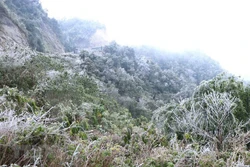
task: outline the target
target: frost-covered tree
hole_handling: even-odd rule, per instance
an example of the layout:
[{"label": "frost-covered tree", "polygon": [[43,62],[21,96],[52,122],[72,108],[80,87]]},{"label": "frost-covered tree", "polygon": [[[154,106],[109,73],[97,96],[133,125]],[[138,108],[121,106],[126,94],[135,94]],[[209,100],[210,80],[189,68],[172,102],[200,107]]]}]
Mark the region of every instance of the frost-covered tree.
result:
[{"label": "frost-covered tree", "polygon": [[172,128],[176,131],[182,132],[190,135],[197,139],[201,139],[214,145],[218,150],[222,150],[225,148],[229,138],[235,135],[238,130],[244,125],[240,124],[238,120],[235,117],[234,112],[237,106],[236,102],[238,98],[236,98],[231,95],[227,93],[220,93],[214,91],[208,94],[205,94],[202,96],[200,101],[196,101],[192,100],[189,108],[183,107],[181,116],[176,114],[173,117],[175,124]]},{"label": "frost-covered tree", "polygon": [[222,93],[230,93],[230,94],[239,99],[236,101],[237,105],[234,114],[238,120],[243,121],[247,121],[249,118],[250,113],[249,104],[250,98],[249,100],[250,94],[249,87],[244,85],[243,81],[239,78],[234,76],[223,73],[215,77],[214,79],[207,81],[202,82],[195,90],[194,95],[193,93],[194,98],[199,99],[204,94],[208,94],[214,91]]},{"label": "frost-covered tree", "polygon": [[240,131],[246,131],[249,127],[249,119],[248,115],[249,101],[249,87],[244,85],[240,80],[232,76],[228,76],[224,75],[220,75],[209,81],[203,82],[196,89],[192,97],[183,100],[179,103],[174,103],[168,104],[164,107],[160,108],[154,112],[153,120],[159,128],[163,130],[169,136],[176,134],[178,135],[179,139],[189,138],[191,134],[193,139],[200,141],[208,142],[214,144],[215,148],[222,150],[230,139]]}]

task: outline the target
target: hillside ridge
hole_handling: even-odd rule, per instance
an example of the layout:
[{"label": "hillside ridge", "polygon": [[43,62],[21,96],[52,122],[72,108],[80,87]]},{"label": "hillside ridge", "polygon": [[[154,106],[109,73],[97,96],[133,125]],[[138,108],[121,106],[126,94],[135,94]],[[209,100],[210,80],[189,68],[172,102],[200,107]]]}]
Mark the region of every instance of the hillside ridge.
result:
[{"label": "hillside ridge", "polygon": [[[34,50],[42,52],[46,52],[55,53],[55,52],[62,53],[64,52],[64,47],[59,36],[60,36],[60,32],[56,32],[56,28],[58,28],[56,24],[59,24],[55,20],[48,18],[47,14],[43,10],[38,0],[31,1],[29,0],[24,0],[20,1],[16,0],[10,0],[6,1],[0,1],[0,15],[1,19],[0,23],[0,27],[1,35],[0,33],[1,42],[0,47],[3,48],[2,44],[3,45],[9,43],[14,43],[21,46],[26,47],[28,46]],[[24,11],[26,7],[27,11]]]}]

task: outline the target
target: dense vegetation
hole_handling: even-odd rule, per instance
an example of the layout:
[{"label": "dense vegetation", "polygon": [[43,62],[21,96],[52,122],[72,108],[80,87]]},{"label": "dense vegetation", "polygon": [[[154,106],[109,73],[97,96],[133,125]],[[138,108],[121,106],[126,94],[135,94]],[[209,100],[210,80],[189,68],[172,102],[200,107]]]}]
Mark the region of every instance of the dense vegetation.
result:
[{"label": "dense vegetation", "polygon": [[[193,90],[197,84],[199,84],[201,77],[206,78],[211,78],[222,72],[218,64],[206,56],[194,55],[190,56],[189,54],[174,57],[163,52],[158,51],[158,53],[165,57],[165,60],[161,61],[164,65],[157,62],[151,54],[154,50],[149,48],[146,50],[142,48],[146,53],[142,52],[136,53],[134,49],[121,46],[114,42],[104,48],[101,53],[94,53],[90,54],[87,52],[82,52],[80,55],[83,62],[80,67],[89,75],[93,76],[102,82],[103,89],[104,92],[117,99],[119,103],[128,108],[134,117],[138,117],[142,115],[150,118],[153,110],[173,100],[176,100],[188,97],[192,94]],[[207,73],[206,74],[206,70],[211,72]],[[190,61],[182,61],[186,59]]]},{"label": "dense vegetation", "polygon": [[206,55],[200,52],[194,52],[173,53],[159,50],[159,49],[152,48],[144,46],[145,47],[137,48],[136,50],[136,54],[145,56],[145,57],[158,64],[161,69],[166,70],[171,70],[178,75],[179,78],[185,78],[186,82],[185,81],[185,85],[188,85],[190,83],[194,83],[198,84],[202,81],[204,80],[208,80],[212,78],[217,74],[222,72],[222,70],[219,66],[219,64],[212,59]]},{"label": "dense vegetation", "polygon": [[[118,45],[114,42],[98,50],[83,51],[79,54],[66,53],[62,54],[57,53],[51,54],[38,52],[15,44],[9,44],[0,54],[0,165],[19,166],[72,166],[105,167],[116,166],[127,167],[131,166],[152,167],[194,166],[205,167],[233,167],[250,165],[250,155],[249,148],[250,136],[249,132],[250,102],[250,87],[244,83],[240,78],[224,73],[217,63],[210,58],[200,53],[190,52],[179,54],[166,52],[147,47],[133,48]],[[16,11],[24,9],[23,1],[10,0],[8,5]],[[36,10],[27,5],[29,10],[25,15],[29,16],[33,9],[37,11],[40,7],[38,2]],[[86,34],[83,38],[88,42],[90,35]],[[74,39],[69,39],[75,47]],[[14,8],[20,3],[21,8]]]},{"label": "dense vegetation", "polygon": [[[132,48],[112,44],[106,47],[103,52],[90,53],[84,50],[80,55],[63,54],[53,55],[38,53],[14,46],[1,55],[0,84],[1,101],[0,164],[9,164],[47,166],[180,166],[187,164],[194,166],[234,166],[238,164],[249,164],[249,154],[246,149],[249,141],[249,135],[247,131],[249,127],[249,89],[237,78],[222,74],[209,81],[204,81],[193,91],[192,95],[179,102],[175,100],[179,95],[183,95],[181,86],[186,86],[178,83],[183,81],[173,80],[179,76],[173,77],[167,74],[178,75],[172,71],[166,74],[157,64],[136,55]],[[165,82],[169,80],[161,81],[163,74],[176,82],[179,87],[172,87],[166,84],[161,93],[152,81]],[[147,75],[152,74],[145,69],[160,73],[160,77]],[[155,90],[159,92],[154,97]],[[153,114],[152,121],[149,117]],[[155,80],[150,80],[151,76]]]}]

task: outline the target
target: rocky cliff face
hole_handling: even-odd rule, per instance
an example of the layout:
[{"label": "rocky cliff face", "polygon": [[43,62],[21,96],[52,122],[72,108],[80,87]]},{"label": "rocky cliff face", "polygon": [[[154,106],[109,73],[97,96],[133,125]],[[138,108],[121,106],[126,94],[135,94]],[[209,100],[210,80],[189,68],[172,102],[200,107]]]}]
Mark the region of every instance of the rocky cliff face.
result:
[{"label": "rocky cliff face", "polygon": [[5,48],[10,44],[15,43],[19,45],[26,46],[28,46],[28,42],[25,34],[16,24],[8,14],[5,8],[0,4],[0,48],[1,50]]},{"label": "rocky cliff face", "polygon": [[0,50],[2,50],[8,46],[13,44],[25,47],[29,47],[36,51],[45,52],[61,53],[64,52],[64,47],[60,39],[60,31],[57,24],[56,20],[48,18],[46,13],[42,9],[40,4],[38,0],[28,2],[24,2],[30,0],[9,0],[7,1],[0,1]]}]

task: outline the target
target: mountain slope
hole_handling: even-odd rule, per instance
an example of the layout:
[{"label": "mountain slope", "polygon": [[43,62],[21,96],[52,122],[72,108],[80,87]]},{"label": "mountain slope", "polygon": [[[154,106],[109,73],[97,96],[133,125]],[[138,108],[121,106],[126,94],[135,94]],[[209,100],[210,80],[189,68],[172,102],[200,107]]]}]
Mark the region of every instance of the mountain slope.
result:
[{"label": "mountain slope", "polygon": [[143,115],[150,118],[152,111],[163,105],[173,100],[179,100],[191,96],[194,89],[202,80],[210,79],[223,71],[217,63],[208,57],[203,55],[203,56],[193,53],[192,57],[188,54],[182,54],[178,56],[165,54],[165,52],[157,51],[159,55],[164,56],[164,58],[160,61],[151,54],[152,49],[142,50],[141,52],[132,48],[118,45],[117,43],[112,43],[109,45],[105,46],[101,52],[95,51],[91,53],[84,51],[80,54],[82,61],[81,67],[87,74],[100,80],[103,91],[118,100],[119,103],[128,108],[134,117],[139,117]]},{"label": "mountain slope", "polygon": [[[246,160],[244,164],[249,164],[249,151],[246,147],[249,137],[249,133],[245,133],[236,127],[224,131],[220,145],[215,146],[221,138],[217,135],[213,120],[208,123],[204,118],[204,107],[205,111],[219,107],[227,100],[223,108],[230,112],[218,111],[225,114],[232,113],[234,107],[228,109],[227,105],[237,105],[235,96],[228,100],[226,94],[221,94],[215,99],[211,99],[209,94],[204,93],[214,88],[228,91],[232,89],[241,94],[249,109],[249,88],[246,92],[242,84],[232,78],[224,78],[218,77],[213,80],[201,83],[196,92],[198,99],[186,99],[180,103],[173,102],[169,103],[170,100],[175,98],[185,85],[185,78],[178,78],[178,74],[171,70],[164,70],[157,64],[144,58],[138,58],[132,48],[112,44],[100,52],[90,53],[85,51],[80,54],[46,54],[19,47],[10,48],[0,55],[0,160],[0,165],[32,166],[122,166],[127,167],[140,165],[144,167],[175,166],[193,165],[200,166],[231,166],[236,163],[242,164],[242,161],[238,162],[234,157]],[[166,104],[166,106],[159,108],[154,113],[154,122],[150,122],[143,116],[149,116],[153,109]],[[227,126],[236,125],[237,120],[230,117],[225,122]],[[193,125],[214,137],[209,138],[198,131]],[[240,106],[241,101],[237,99],[240,109],[245,109]],[[203,114],[199,117],[194,117],[196,113]],[[183,65],[180,62],[173,65]],[[177,135],[170,135],[177,131]],[[192,88],[187,84],[188,89]]]},{"label": "mountain slope", "polygon": [[3,2],[0,2],[0,42],[0,48],[2,48],[9,43],[15,42],[21,45],[26,46],[28,45],[28,42],[26,38],[25,34],[20,27],[16,24],[17,20],[13,20],[13,19],[8,12],[6,6],[4,6]]},{"label": "mountain slope", "polygon": [[22,46],[28,46],[35,50],[42,52],[64,52],[64,46],[62,45],[60,37],[61,33],[57,21],[49,18],[42,8],[38,0],[21,0],[23,1],[15,0],[8,0],[6,1],[1,1],[0,5],[0,9],[1,25],[0,24],[1,31],[0,35],[3,43],[9,43],[14,42]]},{"label": "mountain slope", "polygon": [[[66,35],[62,37],[57,22],[48,18],[45,12],[41,8],[37,0],[8,0],[0,2],[1,31],[0,36],[1,43],[0,58],[0,166],[73,166],[104,167],[115,166],[128,167],[132,166],[151,167],[172,167],[195,166],[200,167],[217,166],[250,166],[250,160],[249,141],[250,137],[250,87],[244,85],[240,78],[217,74],[223,71],[218,64],[210,58],[200,53],[195,52],[181,53],[170,53],[147,47],[135,48],[121,46],[114,42],[104,47],[100,47],[84,50],[80,54],[66,53],[41,53],[50,51],[59,52],[61,47],[56,40],[65,40],[65,37],[73,37],[67,41],[70,46],[91,47],[92,36],[98,37],[98,29],[95,25],[81,25],[72,31],[65,28]],[[80,28],[84,28],[81,33],[77,33]],[[90,34],[84,34],[91,29]],[[49,43],[55,40],[54,44]]]},{"label": "mountain slope", "polygon": [[62,31],[63,36],[63,40],[65,47],[66,52],[76,51],[76,50],[80,51],[87,48],[99,47],[108,44],[107,39],[106,29],[105,26],[99,23],[94,21],[84,20],[73,18],[75,19],[61,20],[60,19],[59,24]]}]

